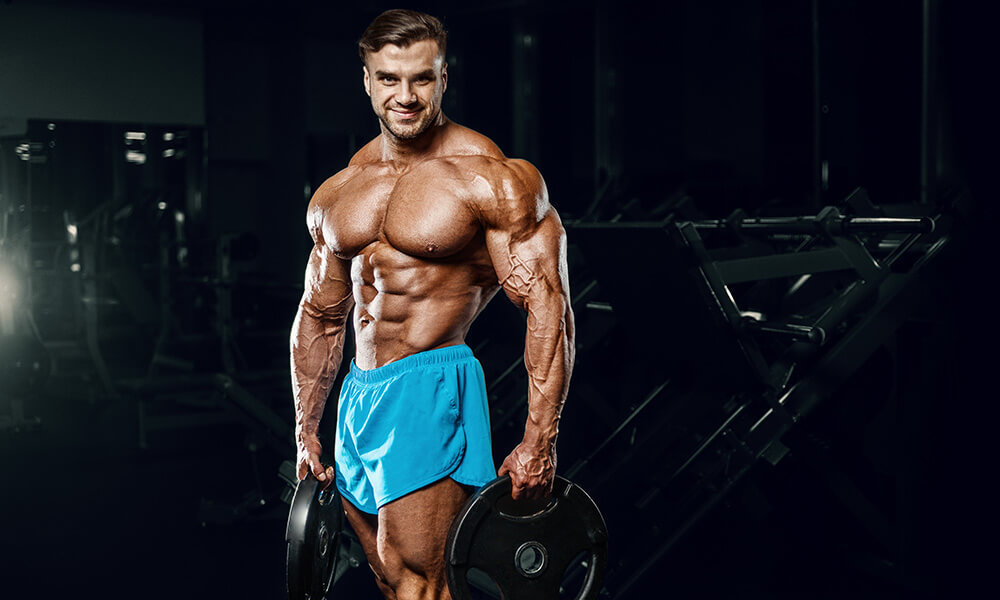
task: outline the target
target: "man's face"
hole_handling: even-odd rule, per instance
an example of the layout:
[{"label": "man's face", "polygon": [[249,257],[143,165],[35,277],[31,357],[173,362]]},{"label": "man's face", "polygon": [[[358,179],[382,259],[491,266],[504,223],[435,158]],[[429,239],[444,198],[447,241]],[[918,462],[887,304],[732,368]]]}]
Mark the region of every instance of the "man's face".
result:
[{"label": "man's face", "polygon": [[369,54],[364,69],[364,83],[366,91],[370,97],[374,111],[388,132],[398,139],[408,140],[416,138],[434,123],[441,110],[441,103],[447,82],[446,63],[439,53],[437,43],[432,40],[421,40],[403,48],[388,43],[377,52]]}]

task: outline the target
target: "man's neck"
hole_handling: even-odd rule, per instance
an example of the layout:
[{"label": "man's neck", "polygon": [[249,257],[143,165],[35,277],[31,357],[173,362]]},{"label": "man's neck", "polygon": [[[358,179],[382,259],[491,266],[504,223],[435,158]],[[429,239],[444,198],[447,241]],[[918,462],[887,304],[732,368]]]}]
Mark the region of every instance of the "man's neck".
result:
[{"label": "man's neck", "polygon": [[432,151],[450,122],[441,111],[430,128],[413,139],[400,139],[389,132],[384,124],[380,123],[382,133],[381,137],[382,161],[408,162],[417,159],[424,158]]}]

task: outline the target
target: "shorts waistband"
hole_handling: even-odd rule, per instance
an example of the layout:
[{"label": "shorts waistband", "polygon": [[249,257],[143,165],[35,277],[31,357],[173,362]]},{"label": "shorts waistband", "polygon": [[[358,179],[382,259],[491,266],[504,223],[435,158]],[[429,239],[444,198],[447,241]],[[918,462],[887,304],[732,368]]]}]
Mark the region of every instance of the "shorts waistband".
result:
[{"label": "shorts waistband", "polygon": [[349,376],[361,383],[373,383],[383,381],[399,375],[407,371],[417,368],[434,365],[439,365],[471,358],[474,356],[471,348],[464,344],[460,344],[421,352],[403,358],[374,369],[366,370],[360,369],[352,359]]}]

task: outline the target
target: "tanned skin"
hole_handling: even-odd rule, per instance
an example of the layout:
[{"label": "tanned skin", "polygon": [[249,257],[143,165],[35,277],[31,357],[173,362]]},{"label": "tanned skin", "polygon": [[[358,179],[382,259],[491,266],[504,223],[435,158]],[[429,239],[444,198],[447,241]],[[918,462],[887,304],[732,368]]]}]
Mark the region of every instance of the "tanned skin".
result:
[{"label": "tanned skin", "polygon": [[[366,57],[363,82],[383,132],[354,155],[347,168],[326,181],[315,193],[308,208],[307,225],[315,243],[306,268],[305,289],[291,332],[291,356],[295,401],[299,480],[311,472],[327,486],[333,482],[333,468],[322,465],[317,429],[342,356],[348,317],[353,314],[357,367],[371,370],[422,351],[462,344],[472,322],[499,289],[527,313],[525,364],[529,377],[529,413],[522,442],[507,456],[498,472],[512,477],[514,498],[540,498],[551,494],[556,465],[556,437],[574,360],[574,321],[569,298],[565,232],[538,171],[526,161],[506,158],[488,138],[449,121],[439,109],[447,81],[446,65],[435,41],[422,40],[405,47],[387,45]],[[344,499],[345,514],[360,539],[383,594],[391,600],[450,599],[444,573],[444,545],[451,522],[468,497],[468,491],[447,477],[381,507],[377,516],[364,513]]]}]

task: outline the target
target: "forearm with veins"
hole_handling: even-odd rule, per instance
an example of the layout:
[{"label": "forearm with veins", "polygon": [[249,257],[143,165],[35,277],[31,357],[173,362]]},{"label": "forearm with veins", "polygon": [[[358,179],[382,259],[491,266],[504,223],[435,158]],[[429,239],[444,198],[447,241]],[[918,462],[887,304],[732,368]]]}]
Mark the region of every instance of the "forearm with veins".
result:
[{"label": "forearm with veins", "polygon": [[348,296],[333,305],[320,310],[304,300],[300,305],[294,321],[290,338],[291,354],[291,373],[296,412],[296,435],[316,435],[328,395],[342,359],[347,317],[353,300]]},{"label": "forearm with veins", "polygon": [[561,413],[566,397],[575,356],[574,318],[561,272],[547,273],[534,261],[522,261],[515,255],[510,255],[510,272],[502,283],[507,294],[520,300],[528,314],[525,347],[525,364],[529,379],[529,408],[524,439],[547,446],[554,446],[558,433]]}]

